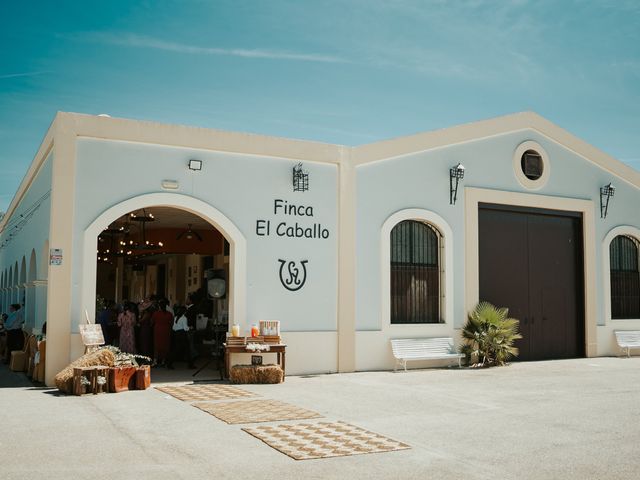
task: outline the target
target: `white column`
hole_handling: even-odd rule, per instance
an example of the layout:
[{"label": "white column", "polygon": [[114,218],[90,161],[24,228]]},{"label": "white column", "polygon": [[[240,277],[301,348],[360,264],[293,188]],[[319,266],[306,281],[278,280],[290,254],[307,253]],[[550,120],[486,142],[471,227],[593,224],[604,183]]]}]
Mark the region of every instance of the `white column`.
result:
[{"label": "white column", "polygon": [[47,280],[33,280],[34,290],[34,323],[33,327],[36,329],[42,329],[42,326],[46,320],[47,312],[47,291],[48,285]]},{"label": "white column", "polygon": [[35,285],[33,281],[25,284],[26,293],[25,308],[25,330],[32,333],[32,330],[35,326]]}]

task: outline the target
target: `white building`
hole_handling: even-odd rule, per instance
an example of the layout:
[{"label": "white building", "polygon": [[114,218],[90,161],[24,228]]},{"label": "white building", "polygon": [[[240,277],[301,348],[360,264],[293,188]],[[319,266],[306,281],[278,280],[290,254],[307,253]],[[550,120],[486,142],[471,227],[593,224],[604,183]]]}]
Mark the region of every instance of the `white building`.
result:
[{"label": "white building", "polygon": [[[202,282],[203,267],[225,270],[229,291],[222,309],[245,330],[260,319],[280,319],[288,350],[287,374],[392,369],[390,338],[442,336],[458,337],[468,311],[482,298],[511,309],[511,314],[521,320],[523,359],[615,355],[614,329],[640,329],[640,285],[638,281],[638,247],[640,240],[640,173],[530,112],[354,147],[69,113],[58,113],[0,225],[1,306],[24,301],[28,329],[38,329],[47,321],[46,382],[83,351],[77,327],[87,316],[93,322],[97,289],[114,290],[114,298],[164,291],[175,301]],[[154,244],[163,230],[179,254],[197,253],[189,258],[149,249],[136,270],[121,256],[108,268],[97,260],[105,256],[105,229],[125,223],[130,213],[144,216],[143,209],[156,216],[158,228],[148,226],[147,234]],[[198,248],[175,246],[177,233],[192,230],[205,237]],[[294,169],[301,162],[309,187],[294,192]],[[451,169],[459,163],[466,169],[456,191]],[[602,188],[610,184],[616,188],[612,198]],[[189,160],[197,160],[202,169],[189,169]]]}]

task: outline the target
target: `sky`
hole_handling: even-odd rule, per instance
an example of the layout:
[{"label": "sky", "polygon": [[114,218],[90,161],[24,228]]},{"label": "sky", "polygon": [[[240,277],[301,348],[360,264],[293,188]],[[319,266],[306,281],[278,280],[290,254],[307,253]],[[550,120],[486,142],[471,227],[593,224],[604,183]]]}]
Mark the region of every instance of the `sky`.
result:
[{"label": "sky", "polygon": [[528,110],[535,112],[640,171],[640,0],[344,0],[197,0],[21,1],[0,0],[0,212],[7,208],[57,111],[97,114],[320,141],[348,145],[357,145]]}]

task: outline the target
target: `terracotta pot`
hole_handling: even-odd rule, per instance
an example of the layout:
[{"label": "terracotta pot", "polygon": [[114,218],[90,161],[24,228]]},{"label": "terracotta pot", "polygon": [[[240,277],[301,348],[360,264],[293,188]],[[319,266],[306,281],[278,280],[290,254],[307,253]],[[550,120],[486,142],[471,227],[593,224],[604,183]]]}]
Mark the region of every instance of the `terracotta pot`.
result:
[{"label": "terracotta pot", "polygon": [[111,367],[109,375],[109,391],[113,393],[117,393],[135,388],[135,381],[136,367],[132,366],[126,366],[122,367]]}]

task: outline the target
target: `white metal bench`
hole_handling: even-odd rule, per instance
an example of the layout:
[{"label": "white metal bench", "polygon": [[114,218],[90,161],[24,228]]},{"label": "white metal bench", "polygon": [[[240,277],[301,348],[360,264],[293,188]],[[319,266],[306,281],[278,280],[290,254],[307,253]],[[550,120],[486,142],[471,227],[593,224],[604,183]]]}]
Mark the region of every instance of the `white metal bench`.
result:
[{"label": "white metal bench", "polygon": [[463,356],[465,355],[455,352],[453,338],[442,337],[438,338],[419,338],[397,339],[391,339],[392,352],[396,360],[394,371],[397,370],[398,365],[402,365],[406,371],[407,361],[431,360],[442,359],[457,359],[460,367]]},{"label": "white metal bench", "polygon": [[622,349],[623,353],[626,348],[627,357],[631,356],[630,355],[630,349],[635,348],[640,350],[640,331],[624,331],[618,330],[613,333],[615,333],[616,339],[618,346]]}]

